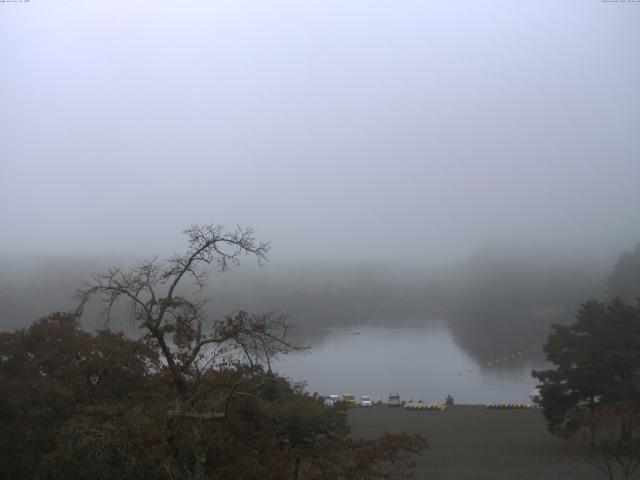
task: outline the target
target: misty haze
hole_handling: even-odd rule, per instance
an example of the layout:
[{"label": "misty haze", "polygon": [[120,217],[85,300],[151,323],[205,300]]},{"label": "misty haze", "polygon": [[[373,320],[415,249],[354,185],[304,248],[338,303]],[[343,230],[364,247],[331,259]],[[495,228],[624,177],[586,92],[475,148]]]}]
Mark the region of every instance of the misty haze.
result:
[{"label": "misty haze", "polygon": [[640,3],[599,1],[353,2],[114,1],[97,3],[30,0],[0,4],[0,479],[337,479],[414,478],[541,479],[639,478],[640,454]]}]

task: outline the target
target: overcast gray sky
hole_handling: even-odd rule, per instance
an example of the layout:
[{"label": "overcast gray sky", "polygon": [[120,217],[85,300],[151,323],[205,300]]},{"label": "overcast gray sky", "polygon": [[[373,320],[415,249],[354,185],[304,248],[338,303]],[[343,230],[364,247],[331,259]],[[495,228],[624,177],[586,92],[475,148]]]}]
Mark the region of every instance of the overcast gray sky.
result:
[{"label": "overcast gray sky", "polygon": [[0,252],[72,254],[165,253],[182,248],[181,230],[193,221],[253,225],[262,239],[273,240],[273,260],[379,259],[436,260],[463,258],[479,244],[497,242],[555,245],[587,252],[628,247],[640,239],[640,4],[588,0],[484,1],[266,1],[78,1],[32,0],[27,3],[0,3]]}]

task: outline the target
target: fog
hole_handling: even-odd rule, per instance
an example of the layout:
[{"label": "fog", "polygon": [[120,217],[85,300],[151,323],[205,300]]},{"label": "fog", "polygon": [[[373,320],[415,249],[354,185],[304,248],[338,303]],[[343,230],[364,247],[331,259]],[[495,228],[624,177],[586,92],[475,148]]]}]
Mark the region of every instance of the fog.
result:
[{"label": "fog", "polygon": [[[606,298],[609,294],[605,279],[616,259],[546,254],[536,251],[481,248],[461,262],[436,266],[418,265],[414,267],[387,263],[269,263],[261,268],[249,263],[223,273],[212,272],[202,296],[209,300],[206,308],[205,325],[238,310],[253,312],[277,312],[290,317],[298,335],[315,348],[335,337],[336,331],[356,331],[366,325],[398,330],[429,327],[444,320],[456,345],[477,361],[484,363],[499,355],[544,343],[550,324],[572,322],[578,304],[590,298]],[[61,256],[35,257],[14,255],[1,257],[4,268],[0,276],[0,303],[3,307],[3,330],[20,328],[52,311],[74,310],[79,302],[74,293],[90,278],[89,272],[101,272],[112,266],[131,267],[143,259],[133,257]],[[136,337],[139,330],[130,324],[128,306],[122,303],[111,316],[109,327]],[[83,324],[89,329],[104,328],[105,319],[99,302],[94,302],[83,314]],[[189,297],[196,289],[186,287],[180,293]]]},{"label": "fog", "polygon": [[0,4],[0,251],[6,254],[167,255],[184,247],[180,232],[192,222],[252,225],[261,239],[272,240],[271,264],[306,262],[434,264],[461,262],[479,247],[500,245],[603,257],[631,247],[640,237],[639,208],[640,138],[637,134],[640,111],[640,10],[634,5],[594,1],[478,2],[247,2],[127,2],[115,0],[108,2],[37,1]]},{"label": "fog", "polygon": [[[360,325],[412,328],[445,319],[453,341],[479,364],[527,343],[541,345],[551,323],[571,321],[577,305],[588,298],[607,296],[606,277],[617,257],[640,241],[640,137],[637,133],[640,119],[640,9],[632,3],[570,1],[414,2],[363,1],[69,2],[0,3],[0,300],[3,331],[22,327],[50,311],[75,308],[74,292],[91,274],[113,265],[131,266],[142,259],[185,251],[182,230],[194,222],[251,226],[272,245],[269,261],[261,270],[251,263],[210,279],[209,318],[219,318],[235,310],[276,311],[291,315],[302,334],[321,346],[332,328],[356,328]],[[82,320],[93,329],[103,324],[95,304]],[[121,314],[114,327],[136,334]]]},{"label": "fog", "polygon": [[581,471],[627,473],[639,465],[638,372],[640,292],[640,0],[0,0],[0,478],[190,478],[593,478]]}]

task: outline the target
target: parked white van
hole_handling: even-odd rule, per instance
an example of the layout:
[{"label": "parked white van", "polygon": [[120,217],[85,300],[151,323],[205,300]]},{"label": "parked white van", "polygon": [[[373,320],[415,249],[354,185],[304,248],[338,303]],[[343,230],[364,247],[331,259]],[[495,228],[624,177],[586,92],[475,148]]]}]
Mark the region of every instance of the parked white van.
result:
[{"label": "parked white van", "polygon": [[325,398],[324,403],[325,405],[330,406],[334,406],[343,399],[338,395],[329,395],[329,396]]}]

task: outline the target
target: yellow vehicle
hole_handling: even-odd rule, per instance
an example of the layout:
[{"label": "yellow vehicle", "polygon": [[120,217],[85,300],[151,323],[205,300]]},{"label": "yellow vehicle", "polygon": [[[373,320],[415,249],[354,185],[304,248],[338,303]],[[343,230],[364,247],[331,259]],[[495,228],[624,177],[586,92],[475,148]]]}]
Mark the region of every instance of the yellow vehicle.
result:
[{"label": "yellow vehicle", "polygon": [[342,401],[349,407],[355,407],[356,405],[356,399],[354,395],[350,393],[346,393],[342,395]]}]

